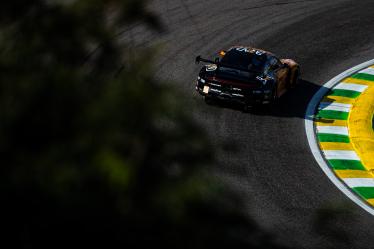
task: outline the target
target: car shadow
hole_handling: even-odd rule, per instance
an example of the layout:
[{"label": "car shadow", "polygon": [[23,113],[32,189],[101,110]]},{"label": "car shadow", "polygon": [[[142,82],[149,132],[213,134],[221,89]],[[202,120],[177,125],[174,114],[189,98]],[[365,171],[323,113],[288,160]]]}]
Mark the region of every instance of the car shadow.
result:
[{"label": "car shadow", "polygon": [[225,108],[233,110],[242,112],[243,114],[263,116],[293,117],[304,119],[308,105],[315,93],[325,87],[306,80],[300,79],[298,85],[294,88],[289,90],[283,95],[279,99],[274,105],[258,105],[251,108],[246,112],[243,111],[243,106],[239,104],[216,100],[212,103],[210,105],[220,108]]}]

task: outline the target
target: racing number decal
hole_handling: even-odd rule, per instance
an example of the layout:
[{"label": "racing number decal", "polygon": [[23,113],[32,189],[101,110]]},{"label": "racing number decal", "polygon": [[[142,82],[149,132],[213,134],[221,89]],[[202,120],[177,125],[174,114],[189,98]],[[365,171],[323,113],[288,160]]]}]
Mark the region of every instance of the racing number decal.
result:
[{"label": "racing number decal", "polygon": [[249,53],[249,49],[244,47],[239,47],[234,49],[240,52],[244,52]]},{"label": "racing number decal", "polygon": [[206,66],[206,70],[207,72],[214,71],[217,69],[217,65],[211,64]]},{"label": "racing number decal", "polygon": [[203,91],[203,93],[208,94],[209,92],[209,86],[204,86]]},{"label": "racing number decal", "polygon": [[235,51],[249,53],[254,53],[258,56],[260,56],[264,54],[264,52],[259,50],[251,49],[244,47],[237,47],[233,49],[237,50]]}]

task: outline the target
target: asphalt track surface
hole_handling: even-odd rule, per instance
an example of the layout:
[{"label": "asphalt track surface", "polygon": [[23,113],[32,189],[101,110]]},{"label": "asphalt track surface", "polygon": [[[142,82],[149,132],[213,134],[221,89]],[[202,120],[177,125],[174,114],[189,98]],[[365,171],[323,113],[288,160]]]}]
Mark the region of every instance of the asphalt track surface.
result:
[{"label": "asphalt track surface", "polygon": [[[276,234],[281,242],[301,248],[327,248],[334,245],[343,248],[373,248],[374,218],[352,202],[334,186],[324,174],[311,154],[306,137],[304,125],[304,116],[309,101],[317,90],[327,81],[347,69],[370,59],[374,58],[374,4],[373,0],[347,1],[293,1],[279,0],[275,1],[243,0],[154,0],[151,7],[161,16],[167,31],[161,35],[145,31],[141,28],[134,28],[129,32],[132,41],[145,46],[159,44],[163,47],[156,66],[158,76],[174,82],[188,98],[185,107],[188,111],[194,105],[193,114],[207,129],[214,145],[235,142],[238,152],[222,151],[216,154],[220,163],[217,167],[220,179],[228,182],[242,193],[248,204],[248,213],[255,217],[258,222]],[[301,66],[303,80],[297,88],[284,95],[278,106],[272,111],[255,111],[251,113],[244,113],[232,106],[222,105],[206,105],[202,99],[194,90],[194,83],[200,67],[194,64],[194,57],[198,55],[214,58],[219,50],[232,45],[250,45],[272,51],[282,58],[292,58],[299,62]],[[313,222],[317,209],[337,204],[352,211],[341,211],[342,218],[331,222],[344,238],[347,233],[352,239],[351,244],[341,244],[329,237],[324,229],[316,229]]]}]

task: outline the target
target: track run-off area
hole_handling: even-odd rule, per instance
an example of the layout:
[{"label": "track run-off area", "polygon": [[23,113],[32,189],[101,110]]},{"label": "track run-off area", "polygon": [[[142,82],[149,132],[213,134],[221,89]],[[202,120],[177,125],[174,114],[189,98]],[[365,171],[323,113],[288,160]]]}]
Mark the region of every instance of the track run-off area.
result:
[{"label": "track run-off area", "polygon": [[[339,248],[372,248],[372,238],[374,234],[374,217],[362,208],[351,201],[325,174],[311,151],[305,129],[305,118],[309,103],[326,82],[348,69],[374,58],[374,2],[370,0],[353,1],[349,0],[326,1],[318,0],[291,1],[277,0],[155,0],[150,2],[150,9],[160,16],[166,32],[160,34],[135,25],[125,32],[123,39],[128,39],[136,46],[155,47],[159,50],[154,67],[159,78],[164,79],[181,91],[186,98],[184,108],[195,118],[210,137],[213,145],[220,149],[216,153],[217,164],[212,175],[226,183],[240,194],[246,202],[248,214],[264,227],[275,234],[282,243],[299,248],[336,248],[337,242]],[[301,80],[299,86],[283,95],[278,104],[271,110],[243,113],[240,109],[229,106],[207,105],[195,91],[195,83],[200,67],[194,64],[194,58],[199,55],[208,58],[214,59],[219,51],[235,45],[252,46],[275,53],[280,58],[292,58],[301,65]],[[324,215],[320,210],[330,209],[339,210],[339,217],[332,214]],[[349,193],[354,193],[345,182],[335,178]],[[362,203],[363,199],[357,194],[350,194]],[[319,226],[321,219],[328,222],[326,226]]]}]

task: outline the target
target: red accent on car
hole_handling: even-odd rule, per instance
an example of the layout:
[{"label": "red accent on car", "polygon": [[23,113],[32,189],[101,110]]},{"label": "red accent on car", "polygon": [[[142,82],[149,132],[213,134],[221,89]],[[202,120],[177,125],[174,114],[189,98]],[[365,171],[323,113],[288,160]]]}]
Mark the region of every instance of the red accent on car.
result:
[{"label": "red accent on car", "polygon": [[208,82],[209,81],[213,81],[221,84],[228,85],[237,86],[243,88],[258,88],[259,84],[257,83],[250,83],[252,82],[245,83],[234,81],[221,79],[216,77],[207,77]]}]

